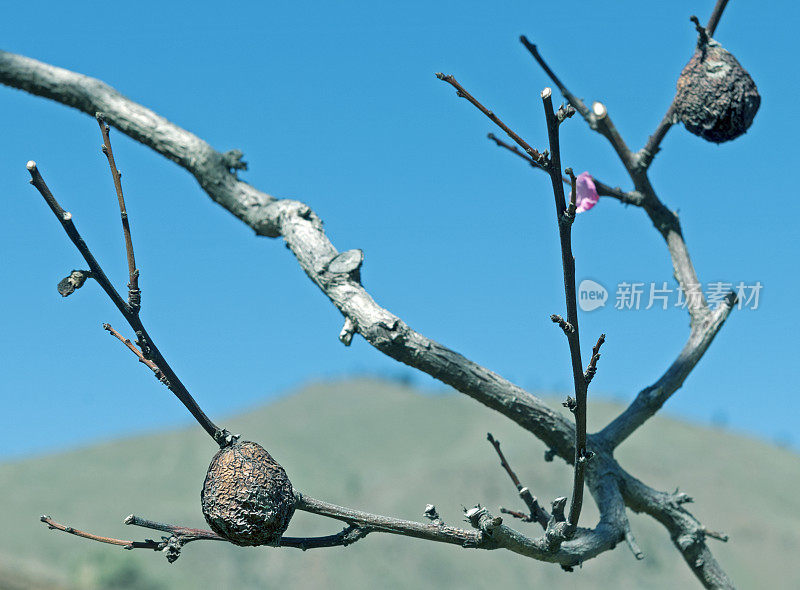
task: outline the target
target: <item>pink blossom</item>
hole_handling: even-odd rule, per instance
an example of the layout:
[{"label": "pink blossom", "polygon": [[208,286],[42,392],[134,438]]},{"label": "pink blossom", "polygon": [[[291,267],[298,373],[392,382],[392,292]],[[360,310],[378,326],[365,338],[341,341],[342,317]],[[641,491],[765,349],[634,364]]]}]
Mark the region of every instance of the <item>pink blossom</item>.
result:
[{"label": "pink blossom", "polygon": [[591,175],[586,171],[576,177],[576,189],[577,197],[576,201],[577,209],[577,213],[588,211],[598,202],[599,196],[595,184]]}]

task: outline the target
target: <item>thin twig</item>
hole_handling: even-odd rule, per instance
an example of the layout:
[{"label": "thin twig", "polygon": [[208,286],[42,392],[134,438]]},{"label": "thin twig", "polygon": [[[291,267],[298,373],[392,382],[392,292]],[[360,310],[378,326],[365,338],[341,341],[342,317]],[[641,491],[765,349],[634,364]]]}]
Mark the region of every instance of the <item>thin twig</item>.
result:
[{"label": "thin twig", "polygon": [[[507,514],[524,522],[535,522],[532,516],[523,512],[500,507],[500,513]],[[546,522],[544,526],[546,527]]]},{"label": "thin twig", "polygon": [[500,442],[494,438],[491,433],[487,433],[487,439],[494,448],[500,460],[502,467],[507,473],[518,490],[523,487],[517,476],[508,463],[500,447]]},{"label": "thin twig", "polygon": [[169,387],[168,379],[155,363],[151,360],[146,358],[140,350],[132,343],[130,339],[125,338],[108,323],[104,323],[103,328],[120,341],[130,350],[136,355],[140,362],[144,364],[150,368],[158,379],[160,381],[168,387]]},{"label": "thin twig", "polygon": [[[103,543],[121,546],[127,549],[134,549],[134,541],[123,540],[109,537],[100,536],[67,526],[54,521],[49,515],[42,515],[39,520],[46,524],[49,529],[62,531],[72,535]],[[149,548],[155,548],[154,546]]]},{"label": "thin twig", "polygon": [[99,542],[121,546],[125,549],[148,549],[164,552],[167,560],[171,563],[179,558],[182,548],[190,542],[200,540],[228,541],[222,537],[211,531],[164,524],[130,515],[125,520],[125,524],[140,526],[169,533],[169,536],[162,536],[161,542],[146,538],[144,542],[136,541],[131,541],[99,536],[72,528],[56,522],[47,516],[39,517],[41,521],[48,525],[51,530],[57,530]]},{"label": "thin twig", "polygon": [[675,123],[675,104],[673,100],[655,131],[648,139],[647,144],[638,152],[638,160],[640,167],[646,170],[651,164],[655,156],[660,149],[660,145],[669,130]]},{"label": "thin twig", "polygon": [[345,547],[367,536],[371,532],[371,528],[349,525],[338,533],[326,536],[312,537],[289,537],[283,536],[276,542],[275,546],[280,547],[289,547],[301,549],[303,551],[311,549],[335,547],[340,546]]},{"label": "thin twig", "polygon": [[[363,538],[369,533],[371,529],[348,526],[340,532],[332,535],[316,537],[282,537],[274,543],[274,547],[283,547],[298,548],[304,550],[318,548],[325,548],[337,546],[346,546]],[[125,520],[125,524],[138,526],[168,533],[180,539],[182,545],[194,540],[211,540],[228,541],[210,530],[191,528],[167,524],[142,518],[134,515],[129,515]]]},{"label": "thin twig", "polygon": [[503,141],[492,133],[488,133],[487,138],[494,142],[497,146],[507,150],[526,161],[531,167],[545,171],[546,167],[541,164],[526,153],[521,151],[517,146],[514,146]]},{"label": "thin twig", "polygon": [[[168,561],[173,562],[179,557],[183,547],[190,542],[201,540],[207,540],[229,542],[227,539],[209,530],[192,528],[162,523],[133,515],[129,515],[124,521],[126,525],[138,526],[167,533],[160,541],[149,539],[141,541],[124,540],[92,534],[54,521],[51,517],[44,515],[39,518],[49,529],[60,531],[97,542],[119,546],[125,549],[148,549],[165,552]],[[303,550],[341,546],[347,546],[365,537],[372,531],[368,528],[349,525],[338,533],[326,536],[308,537],[282,537],[272,546],[294,548]]]},{"label": "thin twig", "polygon": [[128,291],[129,289],[128,302],[129,306],[134,313],[138,313],[141,306],[141,293],[138,284],[139,271],[136,266],[129,221],[123,194],[121,182],[121,174],[116,165],[110,140],[110,129],[99,112],[96,116],[103,140],[102,152],[106,155],[108,161],[114,184],[119,206],[124,235],[129,276]]},{"label": "thin twig", "polygon": [[574,333],[575,328],[561,316],[557,314],[552,314],[550,317],[551,321],[559,326],[565,334],[569,336],[569,334]]},{"label": "thin twig", "polygon": [[586,385],[588,386],[596,374],[597,364],[601,356],[600,349],[605,341],[605,334],[601,334],[592,350],[592,355],[588,366],[584,374]]},{"label": "thin twig", "polygon": [[717,0],[717,1],[707,24],[705,28],[709,37],[713,37],[720,20],[727,4],[729,0]]},{"label": "thin twig", "polygon": [[621,161],[627,170],[639,170],[639,166],[638,155],[632,152],[611,120],[607,107],[602,102],[594,102],[592,106],[592,113],[594,118],[596,130],[608,139]]},{"label": "thin twig", "polygon": [[[500,442],[494,438],[491,433],[487,433],[487,439],[492,445],[501,461],[501,465],[507,473],[517,489],[520,496],[525,503],[529,510],[528,521],[538,522],[542,527],[546,529],[550,516],[545,509],[540,506],[536,497],[532,495],[528,487],[522,485],[516,474],[512,469],[506,459],[500,447]],[[502,508],[500,512],[505,512],[519,518],[518,513],[514,511],[506,511]]]},{"label": "thin twig", "polygon": [[588,121],[591,117],[591,111],[582,100],[571,93],[551,69],[541,56],[536,45],[532,43],[524,35],[519,38],[521,42],[531,54],[548,76],[558,88],[561,93],[576,110]]},{"label": "thin twig", "polygon": [[491,111],[482,104],[463,88],[452,75],[448,75],[441,73],[436,73],[436,77],[454,87],[457,91],[458,96],[466,99],[477,108],[493,122],[499,127],[527,153],[534,160],[542,167],[546,167],[546,159],[541,153],[533,148],[524,140],[504,123]]},{"label": "thin twig", "polygon": [[723,542],[727,542],[729,540],[729,536],[726,534],[718,531],[710,530],[704,527],[703,526],[703,531],[704,535],[715,539]]},{"label": "thin twig", "polygon": [[[585,463],[588,458],[586,448],[586,395],[587,389],[581,357],[577,307],[577,295],[575,281],[575,261],[572,252],[571,238],[572,218],[569,216],[561,178],[561,168],[559,134],[559,124],[553,109],[551,88],[545,88],[541,93],[549,138],[551,166],[548,171],[550,175],[554,194],[561,248],[567,318],[566,323],[560,316],[550,317],[563,328],[569,344],[573,375],[576,406],[574,411],[575,425],[574,484],[568,520],[570,527],[577,527],[582,507],[584,487]],[[564,329],[564,323],[572,329]]]},{"label": "thin twig", "polygon": [[626,543],[636,559],[641,561],[644,557],[644,554],[636,541],[635,537],[632,532],[629,521],[626,518],[625,525],[625,537]]},{"label": "thin twig", "polygon": [[[596,188],[599,196],[606,196],[615,198],[625,204],[629,204],[637,206],[642,206],[642,198],[640,194],[635,191],[628,192],[624,191],[619,187],[612,187],[592,176]],[[500,139],[491,132],[486,136],[499,147],[504,149],[524,160],[532,167],[547,172],[546,168],[541,165],[516,147],[507,143]],[[570,184],[570,180],[566,175],[562,175],[562,180],[564,184]]]},{"label": "thin twig", "polygon": [[567,100],[582,116],[590,126],[608,139],[625,165],[634,167],[638,165],[637,156],[631,152],[608,117],[606,107],[600,103],[595,103],[590,110],[583,101],[570,92],[547,64],[539,52],[537,47],[523,35],[520,40]]},{"label": "thin twig", "polygon": [[[631,152],[610,119],[606,107],[601,103],[594,103],[591,110],[568,90],[549,67],[533,45],[523,38],[523,42],[546,73],[557,85],[567,99],[582,115],[591,128],[606,137],[612,145],[633,182],[638,203],[646,210],[648,216],[667,244],[676,278],[681,286],[687,292],[694,286],[700,284],[683,238],[678,216],[660,201],[647,176],[647,169],[670,122],[669,112],[662,122],[662,126],[648,143],[648,147],[635,154]],[[705,299],[701,297],[687,305],[693,329],[708,320],[709,312]]]},{"label": "thin twig", "polygon": [[60,223],[70,239],[89,266],[92,276],[106,293],[134,331],[145,358],[150,359],[166,377],[169,388],[184,405],[212,438],[222,446],[230,444],[234,439],[227,430],[218,428],[202,410],[164,358],[147,332],[138,315],[122,298],[113,286],[74,225],[71,214],[64,210],[52,194],[34,161],[29,161],[26,166],[31,176],[31,183],[42,196]]}]

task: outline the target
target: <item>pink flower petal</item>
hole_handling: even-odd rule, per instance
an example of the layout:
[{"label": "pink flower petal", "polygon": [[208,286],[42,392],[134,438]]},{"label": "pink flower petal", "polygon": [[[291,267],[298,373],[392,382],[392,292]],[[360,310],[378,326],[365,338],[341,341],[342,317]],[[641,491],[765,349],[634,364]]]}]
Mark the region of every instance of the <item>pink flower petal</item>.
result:
[{"label": "pink flower petal", "polygon": [[598,202],[599,196],[592,177],[588,172],[584,172],[576,177],[576,189],[577,197],[576,201],[577,207],[577,213],[588,211]]}]

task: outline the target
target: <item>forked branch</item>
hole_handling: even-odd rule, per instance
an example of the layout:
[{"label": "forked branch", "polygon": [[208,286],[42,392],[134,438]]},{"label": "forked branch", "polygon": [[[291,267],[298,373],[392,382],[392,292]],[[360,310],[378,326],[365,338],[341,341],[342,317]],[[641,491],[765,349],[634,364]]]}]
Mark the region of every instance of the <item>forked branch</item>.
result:
[{"label": "forked branch", "polygon": [[[323,232],[321,221],[309,207],[297,201],[274,198],[239,180],[234,171],[243,168],[240,152],[219,153],[199,138],[124,97],[105,83],[20,56],[0,51],[0,82],[74,107],[90,115],[102,111],[107,122],[190,171],[210,197],[251,227],[260,236],[283,237],[302,268],[346,318],[343,342],[357,332],[380,351],[429,374],[507,416],[545,442],[552,455],[576,461],[578,429],[538,399],[494,373],[412,330],[399,318],[377,305],[360,283],[359,274],[332,264],[340,255]],[[610,549],[625,538],[635,548],[624,507],[648,513],[667,527],[673,539],[690,539],[675,544],[705,586],[731,586],[703,541],[710,533],[682,508],[681,497],[653,491],[624,472],[611,457],[611,449],[651,416],[680,385],[708,347],[730,311],[732,303],[710,313],[703,299],[689,307],[693,330],[684,352],[656,385],[642,392],[630,408],[600,434],[587,437],[591,447],[600,451],[586,473],[586,481],[602,515],[595,529],[576,529],[574,537],[554,549],[547,536],[533,540],[502,524],[502,520],[477,507],[468,511],[467,518],[474,529],[430,530],[427,525],[360,512],[303,497],[297,508],[335,518],[350,525],[333,541],[316,541],[324,547],[373,531],[425,537],[444,534],[443,543],[480,542],[479,548],[505,548],[540,560],[557,562],[569,568]],[[643,207],[667,243],[679,283],[684,287],[698,283],[676,216],[658,200],[647,177],[641,153],[630,153],[601,105],[591,110],[568,91],[543,60],[537,58],[576,110],[597,130],[606,135],[624,162],[635,186],[627,201],[618,195],[609,195]],[[89,270],[135,330],[141,354],[161,368],[183,402],[181,384],[148,337],[129,304],[122,300],[94,261]],[[42,194],[86,260],[94,260],[72,225],[68,212]],[[454,80],[440,76],[507,133],[511,130]],[[508,134],[541,168],[551,163],[516,134]],[[224,433],[192,412],[210,434]],[[551,520],[566,522],[561,503]],[[559,165],[555,170],[563,194],[564,179]],[[713,16],[707,28],[710,36],[716,26]],[[588,382],[592,360],[582,377]]]},{"label": "forked branch", "polygon": [[577,527],[582,508],[586,463],[591,457],[587,450],[586,419],[587,389],[581,356],[575,272],[575,259],[572,252],[571,232],[576,210],[576,196],[574,175],[571,169],[566,169],[572,187],[569,205],[566,200],[562,178],[559,127],[561,122],[553,110],[551,88],[545,88],[541,94],[544,110],[550,148],[550,164],[548,168],[555,200],[556,218],[561,248],[565,301],[567,312],[566,324],[570,329],[562,328],[567,338],[570,351],[575,397],[575,405],[573,412],[575,419],[575,444],[573,492],[567,521],[572,528]]},{"label": "forked branch", "polygon": [[[687,298],[687,307],[691,320],[691,331],[687,344],[673,363],[655,384],[641,391],[630,407],[617,419],[600,433],[602,438],[613,447],[619,444],[632,432],[652,416],[679,387],[703,355],[726,320],[733,306],[727,303],[712,311],[703,297],[698,278],[685,243],[677,214],[671,211],[660,201],[647,175],[647,169],[666,131],[672,123],[669,112],[644,149],[634,156],[611,122],[606,107],[597,101],[591,109],[569,91],[545,61],[535,46],[523,37],[522,41],[545,72],[557,85],[567,100],[583,115],[589,126],[609,139],[634,184],[635,191],[642,196],[641,205],[665,241],[670,254],[675,277],[684,293],[697,293],[699,296]],[[706,30],[715,28],[726,3],[719,0]]]},{"label": "forked branch", "polygon": [[516,143],[520,146],[531,159],[544,168],[547,162],[545,156],[531,146],[515,132],[511,129],[491,111],[461,86],[461,84],[451,75],[441,73],[437,73],[435,77],[449,84],[455,88],[459,97],[464,98],[479,110],[501,129]]},{"label": "forked branch", "polygon": [[500,459],[502,466],[517,489],[520,497],[528,508],[529,512],[527,515],[511,510],[501,508],[501,512],[505,513],[525,521],[538,523],[546,530],[551,515],[543,508],[539,505],[538,500],[530,491],[528,487],[522,485],[519,479],[507,461],[501,449],[499,441],[495,439],[491,433],[487,433],[487,439],[492,445]]},{"label": "forked branch", "polygon": [[[128,550],[137,549],[148,549],[164,552],[167,560],[171,563],[179,558],[182,548],[190,542],[201,540],[229,542],[228,540],[209,530],[192,528],[162,523],[139,517],[131,514],[123,521],[127,525],[138,526],[167,533],[159,542],[149,538],[142,542],[101,536],[58,523],[45,514],[39,519],[52,530],[56,530],[97,542],[116,545]],[[282,537],[274,546],[305,550],[349,545],[363,538],[369,533],[370,529],[349,525],[340,532],[332,535],[312,537]]]},{"label": "forked branch", "polygon": [[137,335],[141,351],[141,357],[151,362],[162,375],[158,377],[178,398],[210,436],[223,447],[233,440],[231,433],[217,427],[202,410],[161,354],[148,334],[138,315],[138,308],[132,307],[122,299],[95,258],[76,228],[70,213],[64,210],[54,196],[45,182],[35,162],[29,160],[27,168],[31,176],[31,184],[38,190],[89,267],[92,276],[106,293]]}]

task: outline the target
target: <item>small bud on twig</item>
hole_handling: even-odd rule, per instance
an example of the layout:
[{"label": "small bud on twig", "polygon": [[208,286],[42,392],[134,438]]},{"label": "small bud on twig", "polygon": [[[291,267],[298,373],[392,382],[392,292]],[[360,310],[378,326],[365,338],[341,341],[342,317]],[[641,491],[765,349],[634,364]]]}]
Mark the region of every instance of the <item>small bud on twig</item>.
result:
[{"label": "small bud on twig", "polygon": [[91,271],[85,270],[72,270],[69,276],[66,277],[59,282],[57,286],[58,291],[63,297],[67,297],[82,287],[87,279],[92,278],[92,274]]}]

